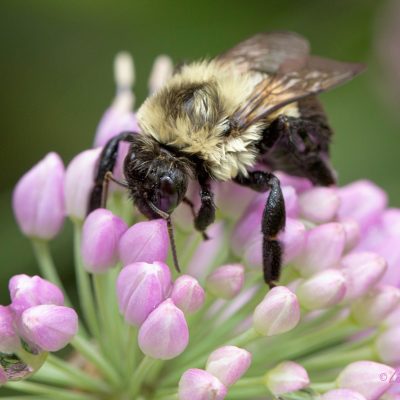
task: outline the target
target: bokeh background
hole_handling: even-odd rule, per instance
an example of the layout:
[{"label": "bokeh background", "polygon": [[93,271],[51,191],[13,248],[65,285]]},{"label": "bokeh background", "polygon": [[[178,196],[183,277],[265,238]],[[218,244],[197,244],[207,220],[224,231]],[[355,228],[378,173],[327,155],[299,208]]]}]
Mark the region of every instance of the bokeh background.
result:
[{"label": "bokeh background", "polygon": [[[50,151],[59,152],[66,163],[77,153],[91,146],[97,123],[113,96],[112,62],[115,52],[126,50],[134,54],[137,76],[135,91],[139,105],[147,94],[147,79],[154,58],[161,53],[167,53],[176,61],[215,55],[256,32],[276,29],[297,31],[310,39],[315,54],[342,60],[365,62],[369,70],[351,83],[321,96],[336,133],[332,149],[333,161],[339,173],[341,184],[367,176],[388,191],[392,206],[400,206],[399,163],[400,135],[400,11],[399,1],[353,0],[316,0],[312,1],[272,0],[204,0],[198,1],[159,0],[93,1],[71,0],[65,1],[43,0],[2,0],[0,4],[0,127],[1,137],[0,178],[1,185],[0,206],[0,299],[3,304],[8,301],[7,284],[10,275],[21,272],[36,273],[36,267],[28,240],[20,234],[12,216],[11,203],[12,188],[21,174]],[[56,261],[66,281],[72,279],[70,226],[67,222],[63,233],[53,244]]]}]

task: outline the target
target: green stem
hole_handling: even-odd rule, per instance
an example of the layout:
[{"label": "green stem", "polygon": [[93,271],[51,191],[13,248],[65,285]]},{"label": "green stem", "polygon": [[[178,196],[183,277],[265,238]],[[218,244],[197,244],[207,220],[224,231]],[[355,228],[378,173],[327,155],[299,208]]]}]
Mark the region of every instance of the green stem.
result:
[{"label": "green stem", "polygon": [[86,340],[80,337],[76,337],[72,340],[71,344],[80,354],[90,362],[96,366],[96,367],[106,378],[114,387],[120,387],[121,383],[120,377],[116,371],[101,354],[96,347]]},{"label": "green stem", "polygon": [[112,362],[117,369],[122,368],[122,365],[119,352],[119,346],[117,345],[121,340],[118,336],[118,332],[115,330],[119,328],[117,322],[114,317],[119,318],[119,314],[117,313],[113,315],[112,311],[109,307],[110,296],[108,290],[108,274],[94,274],[93,278],[97,307],[99,311],[99,317],[101,325],[101,346],[103,351]]},{"label": "green stem", "polygon": [[35,383],[31,382],[22,381],[18,382],[10,382],[6,383],[5,387],[14,390],[27,393],[37,394],[50,397],[51,399],[64,400],[95,400],[95,397],[90,395],[82,394],[68,390],[63,389]]},{"label": "green stem", "polygon": [[326,391],[332,390],[336,388],[336,386],[335,382],[330,382],[326,383],[316,383],[311,385],[310,388],[315,391],[321,393],[328,392]]},{"label": "green stem", "polygon": [[300,363],[308,370],[315,370],[320,371],[324,369],[327,369],[343,367],[352,362],[361,360],[366,359],[371,360],[375,359],[375,355],[373,349],[370,347],[364,347],[353,351],[343,352],[334,352],[336,351],[319,353],[316,355],[305,359]]},{"label": "green stem", "polygon": [[64,288],[56,268],[52,257],[50,251],[48,242],[43,240],[37,239],[32,239],[32,244],[34,252],[40,271],[44,278],[48,280],[53,283],[63,291],[66,305],[71,306],[71,303]]},{"label": "green stem", "polygon": [[89,375],[83,371],[76,368],[71,364],[51,354],[50,353],[47,359],[47,363],[54,368],[64,373],[70,379],[70,383],[72,387],[79,388],[85,390],[91,391],[95,393],[103,392],[107,393],[110,391],[110,387],[104,382]]},{"label": "green stem", "polygon": [[128,390],[128,394],[132,397],[132,399],[136,398],[137,394],[138,394],[143,381],[146,376],[148,372],[152,367],[158,360],[145,356],[142,360],[131,379],[131,383]]},{"label": "green stem", "polygon": [[74,246],[75,268],[79,298],[85,320],[91,332],[96,338],[100,338],[100,333],[96,313],[91,285],[89,276],[84,268],[81,256],[81,227],[82,223],[79,221],[74,221]]}]

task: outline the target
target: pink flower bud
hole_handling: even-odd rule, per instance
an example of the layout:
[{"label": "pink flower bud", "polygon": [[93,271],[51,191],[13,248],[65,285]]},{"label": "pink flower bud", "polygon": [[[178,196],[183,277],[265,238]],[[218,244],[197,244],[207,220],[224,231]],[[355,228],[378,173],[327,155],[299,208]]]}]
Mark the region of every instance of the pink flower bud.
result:
[{"label": "pink flower bud", "polygon": [[128,227],[122,219],[114,215],[111,211],[103,209],[97,209],[90,214],[84,222],[82,234],[82,256],[85,267],[89,272],[96,273],[100,273],[105,272],[116,264],[118,260],[118,246],[120,238]]},{"label": "pink flower bud", "polygon": [[64,305],[64,297],[62,291],[57,286],[50,282],[45,280],[38,276],[31,277],[22,273],[21,275],[16,275],[11,278],[9,282],[9,288],[11,300],[12,302],[10,306],[12,310],[18,317],[27,309],[31,307],[45,304],[48,305],[56,305],[60,306]]},{"label": "pink flower bud", "polygon": [[198,246],[191,260],[187,269],[188,273],[200,280],[204,280],[211,267],[215,266],[216,259],[220,257],[228,250],[225,244],[224,232],[226,232],[226,227],[223,221],[212,224],[207,230],[208,240],[203,240]]},{"label": "pink flower bud", "polygon": [[103,146],[112,138],[123,132],[130,131],[137,132],[139,129],[136,116],[130,109],[133,101],[128,95],[126,98],[120,98],[118,102],[106,110],[100,121],[96,131],[94,145],[96,146]]},{"label": "pink flower bud", "polygon": [[98,149],[87,150],[74,157],[68,166],[66,171],[65,182],[65,198],[67,215],[78,220],[84,220],[87,213],[90,195],[94,185],[95,170],[102,148],[96,148]]},{"label": "pink flower bud", "polygon": [[216,269],[207,277],[207,281],[206,286],[209,291],[215,296],[219,298],[227,299],[231,299],[237,295],[243,287],[244,277],[244,267],[239,264],[233,264],[222,266]]},{"label": "pink flower bud", "polygon": [[302,217],[317,224],[326,223],[333,220],[339,208],[340,200],[336,188],[316,187],[302,193],[299,198],[300,212]]},{"label": "pink flower bud", "polygon": [[391,387],[391,378],[395,373],[394,369],[386,365],[370,361],[358,361],[350,364],[341,372],[336,381],[339,388],[344,388],[354,390],[364,396],[366,400],[376,400]]},{"label": "pink flower bud", "polygon": [[387,196],[385,192],[373,183],[366,180],[361,180],[345,186],[339,189],[338,192],[340,199],[340,205],[338,213],[340,220],[347,218],[354,218],[360,225],[361,231],[363,231],[371,224],[377,221],[380,215],[386,207],[387,201]]},{"label": "pink flower bud", "polygon": [[150,94],[151,94],[161,89],[173,74],[174,69],[174,65],[170,57],[164,55],[160,55],[155,59],[151,73],[149,81],[149,90]]},{"label": "pink flower bud", "polygon": [[[279,238],[283,245],[283,265],[287,264],[297,257],[303,249],[306,237],[306,230],[304,224],[298,220],[290,218],[286,219],[286,226],[284,231],[279,234]],[[248,267],[253,268],[262,268],[263,263],[262,256],[262,251],[263,235],[258,231],[253,240],[249,241],[244,252],[243,257]]]},{"label": "pink flower bud", "polygon": [[188,369],[182,376],[179,382],[178,396],[180,400],[223,400],[227,393],[227,389],[218,379],[208,372],[200,369]]},{"label": "pink flower bud", "polygon": [[397,326],[393,327],[379,335],[379,336],[375,343],[375,348],[381,361],[387,364],[394,365],[400,365],[400,348],[399,344],[400,330],[400,325]]},{"label": "pink flower bud", "polygon": [[386,262],[382,257],[377,254],[368,252],[355,252],[347,255],[341,260],[342,271],[346,279],[347,285],[346,293],[344,297],[344,301],[349,302],[363,295],[381,279],[387,269]]},{"label": "pink flower bud", "polygon": [[278,170],[275,174],[281,182],[281,186],[289,186],[293,187],[296,191],[296,192],[301,193],[312,188],[313,184],[307,178],[303,178],[287,174],[283,172],[279,171]]},{"label": "pink flower bud", "polygon": [[260,334],[266,336],[270,336],[280,334],[292,330],[300,322],[300,307],[296,295],[284,286],[279,286],[270,290],[260,304],[256,308],[253,315],[253,324],[256,331]]},{"label": "pink flower bud", "polygon": [[282,186],[282,190],[284,198],[285,204],[286,217],[291,218],[298,218],[299,214],[300,207],[299,206],[299,199],[296,191],[293,187],[289,186]]},{"label": "pink flower bud", "polygon": [[306,235],[306,240],[304,248],[300,255],[293,261],[303,276],[309,276],[319,271],[337,266],[339,262],[343,252],[345,244],[345,232],[341,224],[337,223],[330,223],[318,226],[308,231]]},{"label": "pink flower bud", "polygon": [[341,221],[341,223],[345,231],[346,238],[345,251],[348,251],[352,249],[356,246],[359,241],[361,233],[359,224],[356,221],[352,219],[345,219]]},{"label": "pink flower bud", "polygon": [[400,307],[396,307],[395,310],[390,313],[387,317],[384,322],[386,327],[387,326],[392,327],[398,325],[400,326]]},{"label": "pink flower bud", "polygon": [[13,208],[16,219],[20,228],[25,235],[42,239],[47,240],[53,239],[59,232],[62,228],[65,216],[64,193],[64,167],[61,158],[55,153],[50,153],[25,174],[18,182],[13,193]]},{"label": "pink flower bud", "polygon": [[265,378],[266,384],[269,389],[274,395],[278,395],[293,392],[302,389],[308,386],[310,382],[307,372],[302,366],[296,363],[289,361],[280,364],[271,370],[267,373]]},{"label": "pink flower bud", "polygon": [[14,324],[14,316],[10,308],[0,305],[0,352],[10,354],[15,352],[20,346],[20,339],[15,331]]},{"label": "pink flower bud", "polygon": [[167,258],[168,252],[169,241],[167,229],[165,220],[160,219],[136,223],[123,234],[119,243],[119,252],[120,258],[124,265],[130,264],[136,262],[146,262],[150,263],[154,261],[160,261],[164,262]]},{"label": "pink flower bud", "polygon": [[140,326],[154,309],[165,300],[171,289],[171,276],[169,268],[166,264],[159,262],[155,262],[151,264],[143,262],[138,262],[129,265],[122,269],[117,280],[117,295],[120,312],[123,314],[127,322],[133,325]]},{"label": "pink flower bud", "polygon": [[175,282],[172,289],[171,298],[176,306],[182,310],[186,314],[190,314],[194,313],[199,310],[202,306],[204,302],[205,298],[205,294],[203,289],[200,285],[198,281],[194,278],[188,275],[181,275]]},{"label": "pink flower bud", "polygon": [[365,397],[359,393],[352,390],[346,389],[337,389],[327,392],[321,396],[321,400],[365,400]]},{"label": "pink flower bud", "polygon": [[400,289],[387,285],[383,285],[378,287],[373,288],[362,297],[351,304],[352,317],[357,323],[363,326],[376,326],[386,318],[400,303]]},{"label": "pink flower bud", "polygon": [[183,313],[180,309],[176,307],[171,299],[167,299],[156,308],[148,317],[140,328],[138,338],[139,347],[145,355],[157,359],[168,360],[176,357],[182,353],[188,345],[189,339],[189,333],[187,324]]},{"label": "pink flower bud", "polygon": [[240,379],[243,376],[250,366],[252,357],[251,353],[241,348],[234,346],[224,346],[211,353],[207,361],[206,370],[221,381],[227,387],[232,385]]},{"label": "pink flower bud", "polygon": [[323,309],[324,308],[330,307],[340,302],[344,297],[346,290],[346,281],[344,275],[339,270],[329,269],[318,273],[303,282],[297,287],[296,292],[301,305],[309,310]]},{"label": "pink flower bud", "polygon": [[63,348],[70,342],[77,332],[78,328],[78,318],[76,313],[72,308],[54,305],[39,305],[30,308],[24,311],[21,317],[21,333],[26,340],[34,344],[44,351],[57,351]]}]

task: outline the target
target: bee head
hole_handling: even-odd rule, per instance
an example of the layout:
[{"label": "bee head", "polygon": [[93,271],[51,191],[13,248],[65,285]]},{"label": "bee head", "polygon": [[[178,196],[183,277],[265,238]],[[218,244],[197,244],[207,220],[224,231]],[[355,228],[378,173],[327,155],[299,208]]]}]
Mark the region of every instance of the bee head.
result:
[{"label": "bee head", "polygon": [[167,149],[155,142],[150,143],[148,142],[138,141],[138,143],[132,145],[129,153],[125,160],[124,170],[126,179],[131,190],[131,194],[140,210],[148,217],[156,217],[158,211],[169,214],[178,206],[185,196],[187,189],[189,177],[191,173],[190,161],[184,157],[179,157]]}]

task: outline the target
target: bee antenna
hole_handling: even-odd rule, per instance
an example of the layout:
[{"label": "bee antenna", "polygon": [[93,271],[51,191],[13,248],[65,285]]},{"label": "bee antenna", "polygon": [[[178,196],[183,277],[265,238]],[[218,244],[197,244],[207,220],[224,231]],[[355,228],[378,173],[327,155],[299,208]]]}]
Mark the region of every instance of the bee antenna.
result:
[{"label": "bee antenna", "polygon": [[181,272],[179,264],[177,255],[175,242],[174,235],[173,227],[172,223],[171,218],[169,215],[167,219],[166,219],[171,248],[172,252],[174,265],[177,272],[179,273]]},{"label": "bee antenna", "polygon": [[168,232],[171,248],[173,258],[174,266],[177,272],[180,273],[181,271],[178,260],[176,249],[173,227],[171,217],[169,214],[157,208],[152,202],[148,202],[149,207],[158,215],[165,220],[166,220],[167,224]]}]

